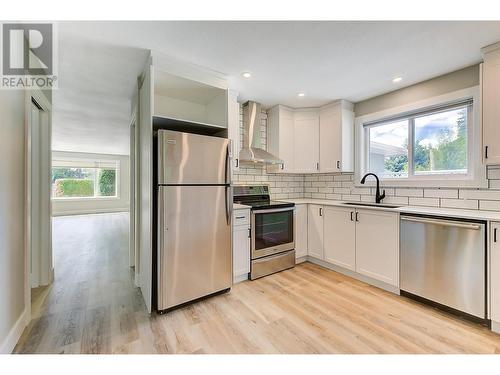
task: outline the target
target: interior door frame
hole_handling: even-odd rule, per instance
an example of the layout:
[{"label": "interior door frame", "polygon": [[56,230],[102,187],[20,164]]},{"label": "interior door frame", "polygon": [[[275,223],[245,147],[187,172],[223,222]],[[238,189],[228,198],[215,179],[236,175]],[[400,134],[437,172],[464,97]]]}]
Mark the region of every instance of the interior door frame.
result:
[{"label": "interior door frame", "polygon": [[[129,197],[130,203],[129,220],[130,224],[129,229],[129,267],[136,267],[136,253],[137,249],[136,242],[136,229],[137,225],[136,214],[136,157],[136,134],[137,124],[136,119],[137,117],[136,110],[133,111],[130,126],[130,161],[129,166],[130,170],[129,175],[130,177],[129,186],[130,193]],[[137,271],[134,272],[137,276]]]},{"label": "interior door frame", "polygon": [[47,128],[47,137],[40,137],[40,147],[48,151],[46,162],[42,168],[45,172],[45,176],[48,186],[46,186],[48,205],[45,205],[45,210],[41,209],[39,220],[40,224],[40,228],[45,228],[46,246],[41,246],[41,265],[46,268],[41,270],[41,274],[40,285],[47,285],[53,282],[54,272],[52,258],[52,236],[50,184],[51,170],[52,106],[40,89],[33,89],[26,92],[25,99],[25,231],[24,240],[25,268],[24,272],[25,306],[27,317],[27,321],[31,321],[31,291],[32,287],[31,278],[31,255],[32,213],[31,206],[33,202],[32,191],[32,165],[31,161],[32,153],[32,104],[34,101],[41,111],[40,116],[41,121]]}]

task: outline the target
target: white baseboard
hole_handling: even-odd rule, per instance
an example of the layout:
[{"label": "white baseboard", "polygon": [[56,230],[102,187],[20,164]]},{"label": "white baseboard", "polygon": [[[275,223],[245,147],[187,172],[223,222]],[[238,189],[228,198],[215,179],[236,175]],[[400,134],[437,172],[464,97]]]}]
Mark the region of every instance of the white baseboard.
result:
[{"label": "white baseboard", "polygon": [[491,331],[496,332],[494,333],[499,333],[500,335],[500,322],[498,322],[491,320]]},{"label": "white baseboard", "polygon": [[10,331],[6,338],[0,344],[0,354],[8,354],[12,353],[12,352],[29,322],[28,314],[26,309],[25,309]]},{"label": "white baseboard", "polygon": [[243,275],[233,276],[233,284],[235,284],[244,281],[248,280],[248,274],[241,274]]},{"label": "white baseboard", "polygon": [[308,256],[306,255],[301,257],[296,258],[296,264],[299,264],[304,262],[308,260]]},{"label": "white baseboard", "polygon": [[337,272],[345,275],[352,278],[362,281],[366,283],[377,287],[398,295],[401,293],[399,288],[372,278],[365,276],[353,271],[345,269],[336,265],[331,264],[322,260],[309,256],[307,256],[307,260],[310,262],[320,266]]}]

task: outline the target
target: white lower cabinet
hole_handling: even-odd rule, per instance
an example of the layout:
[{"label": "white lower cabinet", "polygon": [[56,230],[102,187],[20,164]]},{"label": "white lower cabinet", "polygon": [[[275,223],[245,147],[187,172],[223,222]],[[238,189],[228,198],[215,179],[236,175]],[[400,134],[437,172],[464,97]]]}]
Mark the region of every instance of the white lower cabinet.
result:
[{"label": "white lower cabinet", "polygon": [[[395,212],[323,205],[309,204],[307,222],[307,252],[308,256],[357,273],[392,286],[399,287],[399,214]],[[499,323],[500,321],[500,297],[498,304]],[[305,225],[297,220],[297,226]],[[500,294],[500,271],[499,273],[499,296]],[[500,270],[500,252],[499,255],[499,266]]]},{"label": "white lower cabinet", "polygon": [[308,204],[297,204],[295,207],[295,223],[294,227],[295,237],[295,252],[296,260],[304,257],[308,255],[308,229],[307,225],[308,221]]},{"label": "white lower cabinet", "polygon": [[493,330],[500,332],[500,223],[496,222],[492,222],[490,229],[490,300],[490,319],[496,323],[492,327]]},{"label": "white lower cabinet", "polygon": [[397,213],[382,211],[357,210],[356,215],[356,272],[381,281],[394,286],[399,286],[399,217]]},{"label": "white lower cabinet", "polygon": [[323,206],[321,205],[310,204],[308,208],[308,214],[307,231],[308,255],[319,259],[323,259]]},{"label": "white lower cabinet", "polygon": [[355,240],[356,228],[356,224],[354,220],[356,210],[347,208],[325,207],[324,210],[324,260],[328,262],[350,270],[355,271],[356,266],[355,262],[356,258],[356,244]]},{"label": "white lower cabinet", "polygon": [[233,282],[236,283],[247,279],[250,271],[250,223],[249,219],[250,215],[250,210],[235,210],[233,218],[235,223],[240,223],[233,227]]}]

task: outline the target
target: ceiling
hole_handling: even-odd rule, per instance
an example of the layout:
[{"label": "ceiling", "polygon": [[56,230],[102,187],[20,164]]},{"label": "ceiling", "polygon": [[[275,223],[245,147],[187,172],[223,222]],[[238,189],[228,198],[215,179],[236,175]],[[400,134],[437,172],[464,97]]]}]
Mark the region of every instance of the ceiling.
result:
[{"label": "ceiling", "polygon": [[[340,98],[356,102],[477,63],[481,60],[480,48],[500,40],[500,22],[445,22],[441,21],[409,22],[285,22],[192,22],[182,21],[142,22],[65,22],[59,24],[59,90],[54,92],[54,148],[113,153],[128,153],[128,128],[130,120],[130,101],[136,77],[142,69],[149,48],[181,61],[202,66],[221,73],[227,77],[230,87],[240,91],[240,101],[257,100],[267,107],[280,103],[294,107],[318,106]],[[252,73],[251,79],[244,79],[240,74],[246,70]],[[404,79],[395,85],[391,79],[400,76]],[[305,97],[297,97],[298,92],[305,92]]]}]

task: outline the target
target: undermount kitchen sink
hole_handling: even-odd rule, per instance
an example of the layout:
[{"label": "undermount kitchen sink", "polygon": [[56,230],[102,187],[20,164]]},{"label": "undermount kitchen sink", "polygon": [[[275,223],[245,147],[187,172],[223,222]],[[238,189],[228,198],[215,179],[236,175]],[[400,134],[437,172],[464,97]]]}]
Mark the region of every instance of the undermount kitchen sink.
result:
[{"label": "undermount kitchen sink", "polygon": [[388,208],[398,208],[402,206],[385,204],[375,203],[367,203],[349,202],[345,202],[344,205],[361,206],[375,207]]}]

